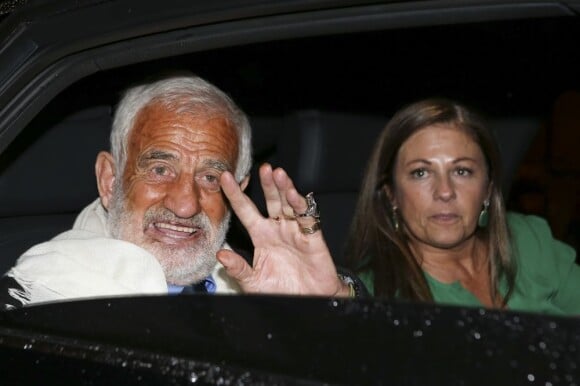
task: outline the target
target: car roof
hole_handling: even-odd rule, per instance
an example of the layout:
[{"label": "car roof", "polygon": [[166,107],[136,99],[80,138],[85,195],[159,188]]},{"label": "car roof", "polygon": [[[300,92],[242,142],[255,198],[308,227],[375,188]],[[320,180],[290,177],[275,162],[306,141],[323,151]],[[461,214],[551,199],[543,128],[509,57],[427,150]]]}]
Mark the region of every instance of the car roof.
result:
[{"label": "car roof", "polygon": [[183,0],[151,1],[133,0],[111,1],[31,1],[8,16],[0,27],[2,42],[0,69],[0,153],[4,150],[26,124],[58,93],[76,81],[92,74],[127,65],[180,54],[244,44],[337,33],[430,25],[442,25],[493,20],[508,20],[541,17],[568,17],[576,15],[580,6],[577,1],[528,1],[515,3],[510,1],[391,1],[387,2],[365,1],[247,1],[192,2]]}]

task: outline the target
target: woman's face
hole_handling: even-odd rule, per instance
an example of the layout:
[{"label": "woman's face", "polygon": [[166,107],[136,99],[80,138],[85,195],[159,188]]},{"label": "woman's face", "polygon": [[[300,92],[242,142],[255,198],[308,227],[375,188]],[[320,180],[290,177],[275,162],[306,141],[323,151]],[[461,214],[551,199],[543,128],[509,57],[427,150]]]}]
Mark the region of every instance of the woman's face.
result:
[{"label": "woman's face", "polygon": [[429,247],[448,249],[459,247],[473,236],[477,226],[478,217],[483,203],[490,195],[490,189],[485,158],[479,146],[466,132],[451,125],[432,125],[418,131],[405,141],[398,152],[394,173],[394,189],[388,193],[393,205],[399,208],[398,213],[411,240],[412,244],[420,248]]}]

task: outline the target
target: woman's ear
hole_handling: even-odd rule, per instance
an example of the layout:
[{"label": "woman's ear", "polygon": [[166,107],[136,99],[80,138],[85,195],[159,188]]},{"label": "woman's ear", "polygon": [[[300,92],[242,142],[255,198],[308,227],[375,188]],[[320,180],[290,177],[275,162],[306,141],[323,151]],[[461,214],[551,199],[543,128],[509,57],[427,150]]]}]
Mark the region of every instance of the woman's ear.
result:
[{"label": "woman's ear", "polygon": [[391,207],[398,207],[398,204],[395,196],[391,188],[386,183],[383,187],[385,194],[390,203]]},{"label": "woman's ear", "polygon": [[488,185],[486,197],[486,199],[488,202],[491,201],[491,197],[493,192],[493,182],[490,181]]},{"label": "woman's ear", "polygon": [[109,209],[109,205],[113,194],[113,187],[115,179],[115,164],[112,155],[102,150],[97,156],[95,167],[95,172],[97,180],[97,186],[102,205],[107,209]]}]

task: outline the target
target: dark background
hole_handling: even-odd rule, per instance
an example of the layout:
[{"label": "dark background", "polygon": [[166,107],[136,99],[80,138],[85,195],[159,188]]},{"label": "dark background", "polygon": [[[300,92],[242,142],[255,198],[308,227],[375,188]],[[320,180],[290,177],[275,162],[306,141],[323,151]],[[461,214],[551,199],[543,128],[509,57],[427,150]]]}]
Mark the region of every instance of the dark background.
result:
[{"label": "dark background", "polygon": [[580,28],[578,21],[572,18],[550,18],[491,22],[402,29],[285,40],[208,51],[139,64],[96,74],[73,85],[59,96],[37,120],[46,120],[48,116],[94,104],[115,104],[120,90],[130,84],[165,71],[184,69],[199,74],[230,94],[251,117],[280,116],[301,109],[315,109],[389,116],[403,105],[425,97],[439,96],[455,99],[473,107],[486,117],[536,117],[540,123],[533,144],[520,168],[507,201],[509,209],[540,215],[548,219],[556,236],[578,248],[580,211],[578,203],[580,162],[577,147],[580,142],[580,52],[577,44]]}]

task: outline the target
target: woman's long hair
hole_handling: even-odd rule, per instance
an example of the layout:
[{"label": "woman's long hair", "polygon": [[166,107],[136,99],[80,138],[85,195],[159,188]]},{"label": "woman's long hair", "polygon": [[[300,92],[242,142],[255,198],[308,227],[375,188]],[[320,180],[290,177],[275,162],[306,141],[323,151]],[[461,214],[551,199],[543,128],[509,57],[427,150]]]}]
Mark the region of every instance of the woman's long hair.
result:
[{"label": "woman's long hair", "polygon": [[[510,246],[503,199],[501,189],[501,169],[499,149],[492,134],[475,114],[456,102],[440,99],[428,99],[410,105],[397,112],[389,122],[379,137],[368,164],[357,205],[346,249],[346,256],[349,266],[357,272],[370,271],[374,277],[374,290],[375,296],[391,299],[396,298],[421,301],[433,301],[432,295],[421,267],[409,247],[408,238],[402,229],[396,230],[394,219],[397,216],[386,193],[387,189],[395,190],[394,168],[399,150],[405,141],[416,132],[429,126],[440,124],[449,125],[465,131],[480,147],[485,157],[491,190],[488,226],[476,229],[476,236],[486,244],[490,263],[489,267],[491,299],[503,299],[497,306],[504,306],[512,292],[515,278],[515,264],[510,255]],[[499,279],[506,277],[508,288],[507,293],[499,296]]]}]

